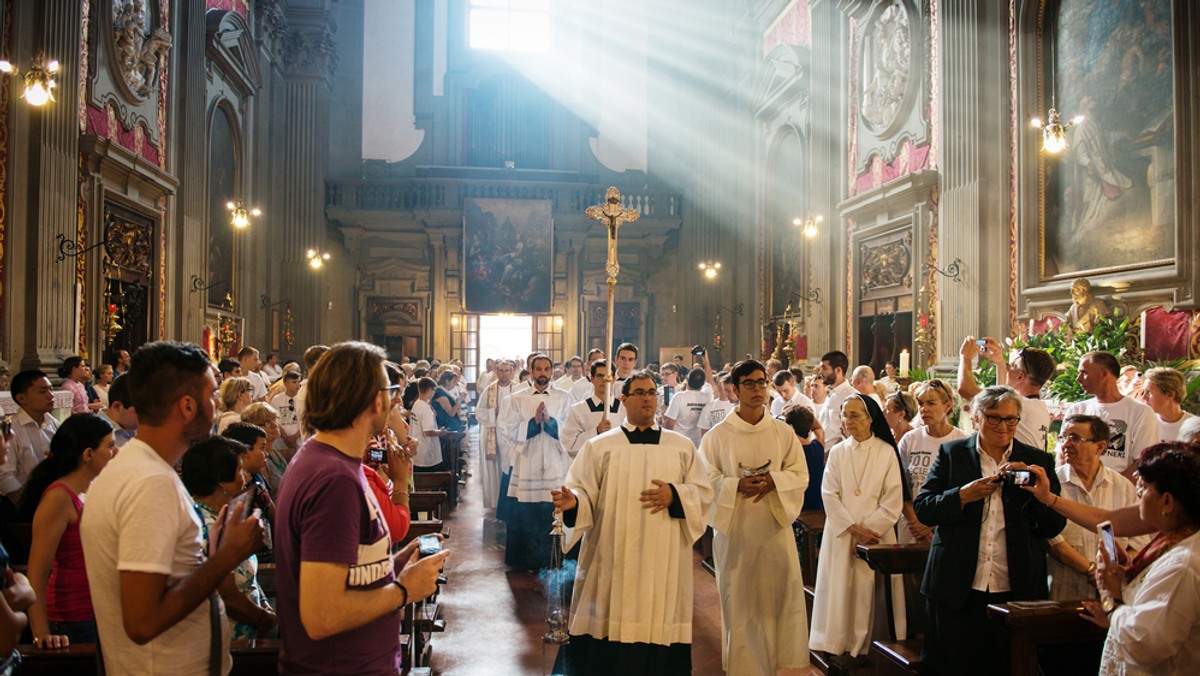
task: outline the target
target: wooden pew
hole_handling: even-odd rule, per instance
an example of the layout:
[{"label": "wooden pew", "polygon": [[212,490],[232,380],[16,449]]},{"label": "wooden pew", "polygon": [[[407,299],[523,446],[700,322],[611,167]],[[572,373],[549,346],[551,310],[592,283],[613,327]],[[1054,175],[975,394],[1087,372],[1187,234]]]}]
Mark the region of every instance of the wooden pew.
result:
[{"label": "wooden pew", "polygon": [[807,511],[801,512],[794,524],[798,534],[797,544],[801,563],[802,580],[806,586],[815,585],[816,580],[817,562],[825,520],[825,513],[821,511]]},{"label": "wooden pew", "polygon": [[[73,676],[96,673],[98,656],[96,644],[76,644],[62,650],[44,651],[35,650],[32,645],[17,646],[22,656],[22,665],[19,673],[23,676]],[[261,639],[256,641],[238,640],[231,641],[232,668],[229,676],[256,676],[260,674],[273,674],[277,672],[281,641],[274,639]]]},{"label": "wooden pew", "polygon": [[440,472],[413,472],[415,491],[441,491],[446,493],[449,500],[448,507],[451,511],[457,505],[458,485],[456,474],[450,470]]},{"label": "wooden pew", "polygon": [[927,673],[928,669],[920,661],[924,623],[923,599],[919,596],[906,598],[906,614],[908,625],[908,637],[898,641],[893,612],[895,606],[890,579],[890,575],[914,576],[919,580],[923,575],[929,551],[929,545],[911,544],[907,545],[856,545],[856,554],[876,572],[877,588],[883,589],[886,624],[889,632],[888,640],[877,640],[872,643],[870,654],[877,672],[881,676],[896,676]]},{"label": "wooden pew", "polygon": [[1004,623],[1010,635],[1011,647],[1011,663],[1010,672],[1013,676],[1038,673],[1038,646],[1057,644],[1103,643],[1107,631],[1088,622],[1080,617],[1083,607],[1080,601],[1062,601],[1058,602],[1038,602],[1035,607],[1027,607],[1021,602],[988,605],[988,617]]},{"label": "wooden pew", "polygon": [[443,507],[448,507],[448,494],[444,491],[432,491],[418,490],[411,493],[409,497],[409,509],[414,519],[426,520],[431,519],[441,519],[443,515]]}]

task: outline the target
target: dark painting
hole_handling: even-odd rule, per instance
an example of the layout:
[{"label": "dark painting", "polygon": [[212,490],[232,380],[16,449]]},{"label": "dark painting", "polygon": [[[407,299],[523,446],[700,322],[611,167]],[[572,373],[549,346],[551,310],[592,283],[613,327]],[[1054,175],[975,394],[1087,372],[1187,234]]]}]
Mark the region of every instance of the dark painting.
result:
[{"label": "dark painting", "polygon": [[464,202],[464,250],[465,306],[468,312],[485,314],[496,313],[528,314],[550,312],[552,302],[553,224],[551,203],[547,200],[495,199],[470,198]]},{"label": "dark painting", "polygon": [[1045,44],[1047,61],[1053,55],[1053,78],[1044,80],[1048,108],[1052,86],[1057,90],[1056,103],[1064,122],[1080,114],[1086,119],[1068,131],[1068,149],[1058,156],[1042,153],[1045,171],[1045,210],[1043,228],[1043,279],[1095,271],[1127,269],[1160,264],[1174,257],[1175,219],[1175,163],[1171,1],[1099,2],[1092,0],[1063,0],[1049,16],[1054,22],[1048,31],[1056,46],[1052,52],[1049,39]]},{"label": "dark painting", "polygon": [[234,133],[227,113],[218,107],[213,116],[209,146],[208,227],[209,240],[208,257],[207,299],[210,306],[221,306],[225,304],[226,294],[232,291],[234,235],[226,203],[235,198],[236,164]]}]

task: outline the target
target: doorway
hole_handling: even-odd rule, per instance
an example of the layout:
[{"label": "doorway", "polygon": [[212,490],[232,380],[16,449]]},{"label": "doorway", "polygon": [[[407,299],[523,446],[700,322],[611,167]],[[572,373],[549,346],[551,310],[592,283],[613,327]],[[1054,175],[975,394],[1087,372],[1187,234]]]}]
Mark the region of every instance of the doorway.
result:
[{"label": "doorway", "polygon": [[480,319],[479,344],[479,354],[484,360],[501,358],[514,359],[522,365],[526,357],[533,349],[533,325],[534,317],[530,315],[481,315]]}]

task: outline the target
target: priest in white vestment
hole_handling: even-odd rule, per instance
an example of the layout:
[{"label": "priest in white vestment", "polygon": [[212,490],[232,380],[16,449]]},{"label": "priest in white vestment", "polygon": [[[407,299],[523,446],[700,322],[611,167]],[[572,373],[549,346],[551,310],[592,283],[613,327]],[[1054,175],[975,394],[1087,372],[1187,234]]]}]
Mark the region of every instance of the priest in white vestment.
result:
[{"label": "priest in white vestment", "polygon": [[702,439],[700,449],[715,491],[709,523],[714,528],[713,549],[723,622],[722,663],[729,676],[773,676],[778,669],[806,667],[809,663],[807,618],[802,579],[792,525],[800,512],[809,478],[802,445],[788,425],[765,414],[769,383],[764,366],[755,360],[742,361],[730,374],[740,404]]},{"label": "priest in white vestment", "polygon": [[570,394],[549,384],[553,364],[547,356],[539,355],[531,360],[531,387],[511,394],[502,409],[497,429],[510,451],[511,474],[507,486],[507,496],[514,499],[504,517],[507,523],[505,560],[507,565],[532,571],[548,567],[550,560],[550,531],[553,509],[550,492],[563,484],[570,464],[570,457],[560,440],[570,404]]},{"label": "priest in white vestment", "polygon": [[[882,410],[863,394],[845,400],[840,414],[848,437],[830,449],[822,481],[822,495],[826,516],[819,557],[809,647],[835,655],[846,654],[856,657],[867,653],[871,643],[875,601],[875,574],[868,564],[855,554],[855,545],[896,544],[895,526],[903,506],[903,477]],[[872,404],[878,415],[879,436],[873,433]]]},{"label": "priest in white vestment", "polygon": [[496,509],[501,476],[509,466],[499,444],[497,425],[502,405],[512,393],[513,365],[508,360],[499,360],[494,366],[494,380],[480,392],[476,412],[476,416],[479,426],[480,451],[479,455],[480,471],[479,480],[485,509]]},{"label": "priest in white vestment", "polygon": [[607,364],[606,360],[600,359],[593,362],[590,368],[591,379],[589,382],[593,387],[592,395],[571,405],[562,438],[563,444],[572,458],[576,457],[586,441],[621,424],[624,419],[625,413],[619,398],[613,400],[609,406],[608,417],[604,416],[603,402],[606,388]]},{"label": "priest in white vestment", "polygon": [[554,672],[576,676],[620,674],[624,676],[690,674],[693,602],[693,561],[691,547],[704,532],[712,493],[705,467],[688,438],[659,428],[653,423],[659,398],[650,372],[640,372],[625,382],[622,397],[629,417],[624,424],[586,442],[572,465],[563,488],[554,492],[554,507],[564,510],[564,524],[575,527],[564,548],[583,538],[570,612],[570,642],[562,649]]}]

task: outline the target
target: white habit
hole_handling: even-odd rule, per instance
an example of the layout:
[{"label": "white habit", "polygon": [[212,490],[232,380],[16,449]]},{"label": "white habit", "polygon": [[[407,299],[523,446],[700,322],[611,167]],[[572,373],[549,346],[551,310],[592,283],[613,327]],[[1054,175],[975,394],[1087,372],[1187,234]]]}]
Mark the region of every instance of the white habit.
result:
[{"label": "white habit", "polygon": [[[570,616],[570,633],[625,643],[676,644],[692,641],[693,585],[691,545],[704,533],[712,492],[705,467],[687,438],[662,429],[659,444],[631,443],[620,426],[585,442],[565,481],[578,500],[573,536],[563,544],[566,551],[583,535]],[[684,518],[673,518],[666,509],[653,514],[640,503],[641,492],[652,488],[654,479],[673,485]]]},{"label": "white habit", "polygon": [[481,392],[476,411],[476,415],[479,425],[480,451],[479,455],[480,469],[480,484],[482,488],[484,507],[492,510],[497,507],[501,474],[508,469],[507,457],[502,451],[498,438],[497,425],[501,408],[512,392],[513,384],[503,385],[496,381],[490,384]]},{"label": "white habit", "polygon": [[853,552],[856,542],[847,530],[855,524],[881,534],[880,544],[896,543],[894,528],[901,512],[903,501],[902,478],[894,449],[884,441],[873,436],[860,443],[850,436],[830,449],[821,487],[826,516],[826,522],[819,555],[810,641],[810,648],[835,654],[849,653],[853,656],[865,654],[870,647],[875,593],[875,572]]},{"label": "white habit", "polygon": [[[775,674],[778,669],[803,667],[809,665],[807,620],[803,584],[792,524],[800,512],[809,478],[802,446],[790,426],[765,414],[755,426],[743,421],[736,408],[703,437],[699,452],[708,465],[715,494],[709,523],[714,529],[713,545],[723,624],[723,665],[729,676]],[[756,504],[736,491],[743,468],[756,469],[767,464],[776,488]]]},{"label": "white habit", "polygon": [[[562,443],[573,459],[587,441],[597,436],[596,429],[603,415],[603,408],[599,400],[593,395],[571,405],[562,436]],[[612,429],[618,428],[625,419],[625,411],[620,401],[613,401],[610,406],[609,419],[612,424]]]}]

